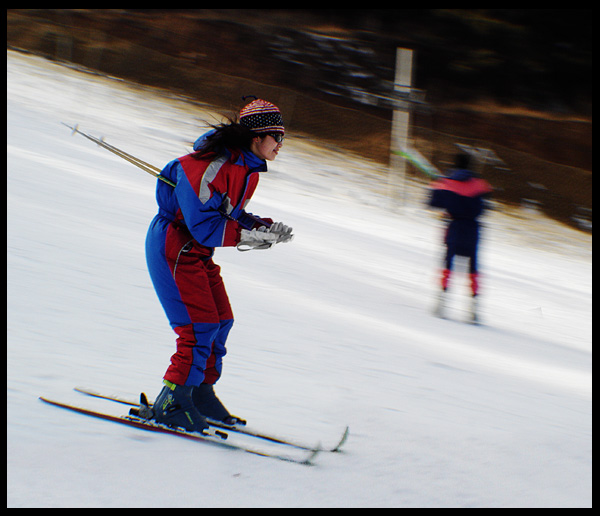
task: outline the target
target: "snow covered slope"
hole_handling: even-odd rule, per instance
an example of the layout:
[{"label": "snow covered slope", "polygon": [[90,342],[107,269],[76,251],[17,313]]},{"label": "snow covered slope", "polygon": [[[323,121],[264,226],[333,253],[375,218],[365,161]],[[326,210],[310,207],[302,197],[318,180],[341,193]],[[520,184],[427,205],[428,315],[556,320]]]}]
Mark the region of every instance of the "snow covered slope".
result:
[{"label": "snow covered slope", "polygon": [[236,316],[218,394],[234,413],[248,418],[253,426],[308,441],[333,441],[347,423],[352,431],[343,454],[322,455],[316,468],[293,465],[136,430],[62,411],[38,401],[40,394],[118,412],[124,409],[71,391],[77,385],[135,396],[142,390],[155,397],[174,347],[174,338],[152,288],[145,266],[144,242],[147,226],[155,213],[154,178],[68,130],[61,122],[71,123],[159,167],[190,150],[190,145],[216,113],[116,80],[86,74],[30,56],[7,52],[7,506],[14,507],[543,507],[557,506],[592,507],[592,239],[534,215],[493,212],[488,216],[482,252],[482,326],[464,325],[467,284],[456,275],[451,321],[432,317],[442,230],[433,213],[423,209],[424,187],[411,183],[408,207],[393,210],[386,196],[386,174],[377,166],[291,136],[261,181],[250,210],[295,227],[295,241],[266,251],[241,252],[222,248],[216,253]]}]

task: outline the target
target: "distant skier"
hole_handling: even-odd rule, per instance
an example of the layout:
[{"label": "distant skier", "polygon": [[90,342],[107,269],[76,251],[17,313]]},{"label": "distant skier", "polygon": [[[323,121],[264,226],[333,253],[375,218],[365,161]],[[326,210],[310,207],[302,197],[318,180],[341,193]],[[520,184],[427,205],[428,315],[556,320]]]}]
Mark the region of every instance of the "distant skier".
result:
[{"label": "distant skier", "polygon": [[154,287],[171,325],[177,336],[177,346],[163,380],[164,386],[155,402],[152,416],[159,422],[200,432],[207,427],[206,418],[232,423],[241,421],[229,413],[214,393],[214,385],[221,376],[223,358],[226,353],[226,343],[234,318],[218,265],[212,259],[215,247],[232,246],[263,249],[292,239],[292,229],[281,223],[275,223],[270,219],[261,219],[244,211],[257,186],[260,172],[267,172],[266,161],[275,159],[282,145],[285,129],[280,111],[275,105],[255,97],[254,101],[242,108],[238,121],[217,126],[194,142],[194,152],[174,160],[165,166],[161,174],[177,185],[175,189],[162,181],[157,182],[156,196],[159,209],[148,230],[146,241],[147,264]]},{"label": "distant skier", "polygon": [[469,261],[469,271],[472,299],[471,312],[472,322],[478,322],[477,306],[477,296],[479,292],[478,250],[480,229],[479,218],[484,211],[486,206],[485,199],[491,195],[492,188],[486,181],[476,176],[470,168],[470,157],[466,154],[461,153],[456,156],[454,169],[449,170],[447,176],[432,183],[431,188],[430,206],[443,209],[450,220],[446,229],[444,242],[446,249],[444,267],[441,273],[441,289],[435,311],[436,315],[444,317],[446,294],[453,268],[453,262],[456,255],[468,257]]}]

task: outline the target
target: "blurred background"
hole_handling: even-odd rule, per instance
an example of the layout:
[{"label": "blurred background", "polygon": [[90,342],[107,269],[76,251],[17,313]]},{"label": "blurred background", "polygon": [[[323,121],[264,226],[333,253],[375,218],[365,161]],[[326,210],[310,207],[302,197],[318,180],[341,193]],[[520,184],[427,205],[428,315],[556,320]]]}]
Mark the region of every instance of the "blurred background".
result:
[{"label": "blurred background", "polygon": [[[479,162],[479,171],[495,188],[495,198],[507,204],[538,210],[562,222],[591,233],[592,195],[592,9],[93,9],[7,9],[7,48],[34,53],[92,71],[166,89],[229,115],[240,110],[243,95],[255,95],[276,103],[283,112],[288,134],[333,146],[386,165],[390,164],[392,115],[395,108],[409,109],[411,114],[410,143],[440,170],[447,168],[459,148],[484,152],[495,159]],[[406,101],[394,92],[397,47],[413,49],[413,95]],[[408,172],[416,180],[425,182],[429,179],[409,165]]]}]

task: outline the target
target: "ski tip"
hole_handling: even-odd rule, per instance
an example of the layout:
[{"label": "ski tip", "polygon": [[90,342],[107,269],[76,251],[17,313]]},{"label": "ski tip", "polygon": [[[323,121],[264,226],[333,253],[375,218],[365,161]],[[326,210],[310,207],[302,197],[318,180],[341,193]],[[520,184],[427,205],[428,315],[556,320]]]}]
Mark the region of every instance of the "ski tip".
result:
[{"label": "ski tip", "polygon": [[316,457],[321,453],[322,449],[321,445],[319,442],[315,447],[308,452],[308,454],[304,460],[300,461],[301,464],[309,466],[314,466]]},{"label": "ski tip", "polygon": [[347,425],[338,443],[335,447],[330,450],[333,452],[339,452],[343,451],[341,449],[347,440],[349,435],[349,425]]}]

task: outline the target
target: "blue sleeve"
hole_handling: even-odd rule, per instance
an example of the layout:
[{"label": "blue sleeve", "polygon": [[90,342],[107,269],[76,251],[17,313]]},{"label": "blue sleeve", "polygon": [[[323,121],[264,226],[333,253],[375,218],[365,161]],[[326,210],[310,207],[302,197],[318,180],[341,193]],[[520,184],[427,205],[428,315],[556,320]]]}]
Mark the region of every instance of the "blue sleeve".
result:
[{"label": "blue sleeve", "polygon": [[181,165],[178,162],[177,179],[177,185],[175,189],[175,193],[185,224],[192,235],[197,242],[207,247],[218,247],[224,245],[224,236],[227,219],[219,210],[224,200],[222,194],[215,191],[210,198],[205,202],[201,201],[188,179]]}]

